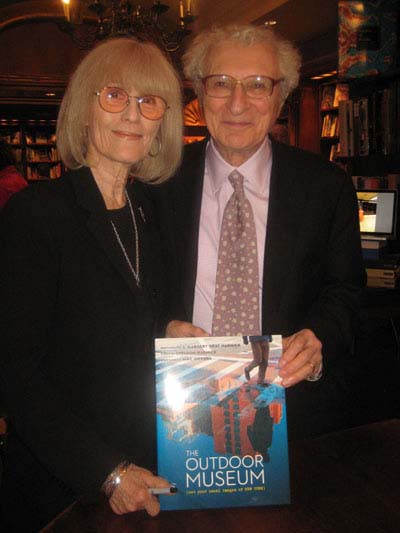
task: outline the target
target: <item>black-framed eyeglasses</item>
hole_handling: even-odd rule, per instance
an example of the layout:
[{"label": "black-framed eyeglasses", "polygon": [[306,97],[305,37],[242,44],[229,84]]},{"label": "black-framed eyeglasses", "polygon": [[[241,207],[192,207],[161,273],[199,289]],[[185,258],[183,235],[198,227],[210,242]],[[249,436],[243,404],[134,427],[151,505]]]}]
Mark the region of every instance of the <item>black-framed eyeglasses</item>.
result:
[{"label": "black-framed eyeglasses", "polygon": [[283,81],[283,78],[275,79],[265,76],[252,75],[239,80],[228,75],[220,74],[214,74],[202,78],[202,80],[206,94],[211,97],[218,98],[227,98],[231,96],[236,85],[238,84],[242,85],[244,91],[249,98],[259,99],[269,97],[271,96],[276,85]]},{"label": "black-framed eyeglasses", "polygon": [[123,111],[130,103],[131,99],[136,99],[140,114],[145,118],[152,120],[157,120],[161,119],[168,108],[166,101],[162,97],[154,95],[132,96],[128,94],[125,90],[119,87],[107,86],[100,91],[94,92],[98,97],[100,107],[105,111],[111,113],[117,113]]}]

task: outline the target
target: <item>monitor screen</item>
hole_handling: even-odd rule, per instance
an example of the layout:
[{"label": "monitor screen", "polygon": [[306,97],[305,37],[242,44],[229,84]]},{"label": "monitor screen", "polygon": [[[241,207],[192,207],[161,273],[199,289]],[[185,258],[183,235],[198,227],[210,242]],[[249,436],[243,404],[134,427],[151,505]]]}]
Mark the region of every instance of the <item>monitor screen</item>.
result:
[{"label": "monitor screen", "polygon": [[395,238],[396,222],[397,191],[393,190],[358,190],[357,195],[359,211],[360,230],[363,237],[371,236],[391,238]]}]

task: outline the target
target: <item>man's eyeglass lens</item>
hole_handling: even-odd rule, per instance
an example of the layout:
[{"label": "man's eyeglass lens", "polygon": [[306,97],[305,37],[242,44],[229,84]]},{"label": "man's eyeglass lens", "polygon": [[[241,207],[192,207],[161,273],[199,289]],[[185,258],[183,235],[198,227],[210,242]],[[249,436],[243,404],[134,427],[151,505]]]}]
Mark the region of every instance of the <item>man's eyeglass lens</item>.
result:
[{"label": "man's eyeglass lens", "polygon": [[162,118],[168,106],[162,97],[153,95],[135,96],[131,96],[123,89],[116,87],[104,87],[101,91],[96,93],[99,98],[99,103],[102,109],[111,113],[115,113],[123,111],[128,105],[131,99],[136,99],[141,115],[150,120],[158,120]]},{"label": "man's eyeglass lens", "polygon": [[225,98],[230,96],[235,88],[236,84],[241,84],[247,96],[253,98],[262,98],[271,96],[275,85],[281,81],[264,76],[250,76],[243,79],[239,80],[227,75],[211,75],[204,78],[203,81],[205,88],[206,94],[212,97],[221,98]]}]

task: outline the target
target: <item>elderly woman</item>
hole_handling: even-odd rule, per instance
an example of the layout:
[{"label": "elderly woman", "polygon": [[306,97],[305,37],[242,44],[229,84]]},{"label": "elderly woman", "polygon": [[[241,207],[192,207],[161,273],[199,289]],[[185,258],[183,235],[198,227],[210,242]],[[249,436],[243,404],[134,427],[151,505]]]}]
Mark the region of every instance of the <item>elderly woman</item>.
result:
[{"label": "elderly woman", "polygon": [[112,508],[118,514],[145,508],[150,515],[158,514],[159,504],[148,488],[169,486],[169,482],[152,474],[155,464],[155,421],[152,340],[157,335],[164,335],[168,318],[165,267],[156,224],[142,182],[161,182],[173,173],[180,161],[182,132],[179,79],[170,64],[154,45],[123,38],[105,42],[90,52],[78,67],[70,82],[60,109],[57,132],[59,150],[68,172],[60,179],[24,190],[11,199],[2,216],[0,249],[2,274],[0,331],[2,343],[0,359],[0,383],[12,429],[9,439],[1,499],[2,511],[8,515],[7,530],[36,531],[73,500],[90,498],[104,492]]}]

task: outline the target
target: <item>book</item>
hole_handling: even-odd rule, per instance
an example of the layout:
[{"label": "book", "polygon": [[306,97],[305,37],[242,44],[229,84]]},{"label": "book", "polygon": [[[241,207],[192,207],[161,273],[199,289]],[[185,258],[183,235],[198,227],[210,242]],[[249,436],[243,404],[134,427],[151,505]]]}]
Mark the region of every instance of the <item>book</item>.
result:
[{"label": "book", "polygon": [[391,254],[387,253],[377,260],[370,260],[366,262],[366,267],[369,268],[392,269],[396,269],[400,264],[400,254],[396,253]]},{"label": "book", "polygon": [[396,173],[391,173],[386,176],[387,181],[387,188],[390,190],[395,190],[399,189],[400,179],[400,174]]},{"label": "book", "polygon": [[362,249],[368,250],[366,249],[374,250],[381,249],[387,246],[387,240],[385,239],[361,239],[361,243]]},{"label": "book", "polygon": [[369,132],[368,109],[368,98],[358,98],[354,103],[353,109],[354,117],[354,121],[355,153],[361,156],[365,156],[369,155]]},{"label": "book", "polygon": [[398,287],[399,285],[399,279],[397,278],[389,278],[369,277],[368,275],[367,282],[367,287],[376,288],[381,288],[394,289]]},{"label": "book", "polygon": [[335,85],[333,84],[328,84],[323,86],[322,90],[321,101],[321,110],[329,110],[333,107],[335,91]]},{"label": "book", "polygon": [[377,248],[373,249],[369,248],[363,248],[362,246],[362,256],[365,263],[372,261],[376,261],[377,262],[381,260],[385,251],[385,247]]},{"label": "book", "polygon": [[383,176],[352,176],[352,178],[354,185],[357,190],[371,190],[388,189],[392,189],[392,187],[389,187],[387,178]]},{"label": "book", "polygon": [[347,157],[354,156],[354,142],[353,123],[354,125],[353,116],[353,100],[343,100],[339,102],[339,126],[340,148],[340,157]]},{"label": "book", "polygon": [[338,107],[340,101],[344,101],[349,99],[349,85],[344,83],[337,83],[335,87],[334,98],[333,103],[333,107]]},{"label": "book", "polygon": [[367,276],[370,278],[385,278],[394,279],[399,277],[400,271],[400,266],[396,266],[398,267],[392,269],[390,268],[382,268],[368,267],[366,268]]},{"label": "book", "polygon": [[329,160],[331,161],[335,161],[340,151],[340,148],[338,143],[336,144],[332,144],[330,149]]},{"label": "book", "polygon": [[156,389],[158,474],[176,485],[177,493],[172,496],[160,496],[161,510],[195,509],[286,504],[290,502],[285,393],[279,374],[278,363],[282,353],[281,335],[257,337],[205,337],[178,339],[156,339]]}]

